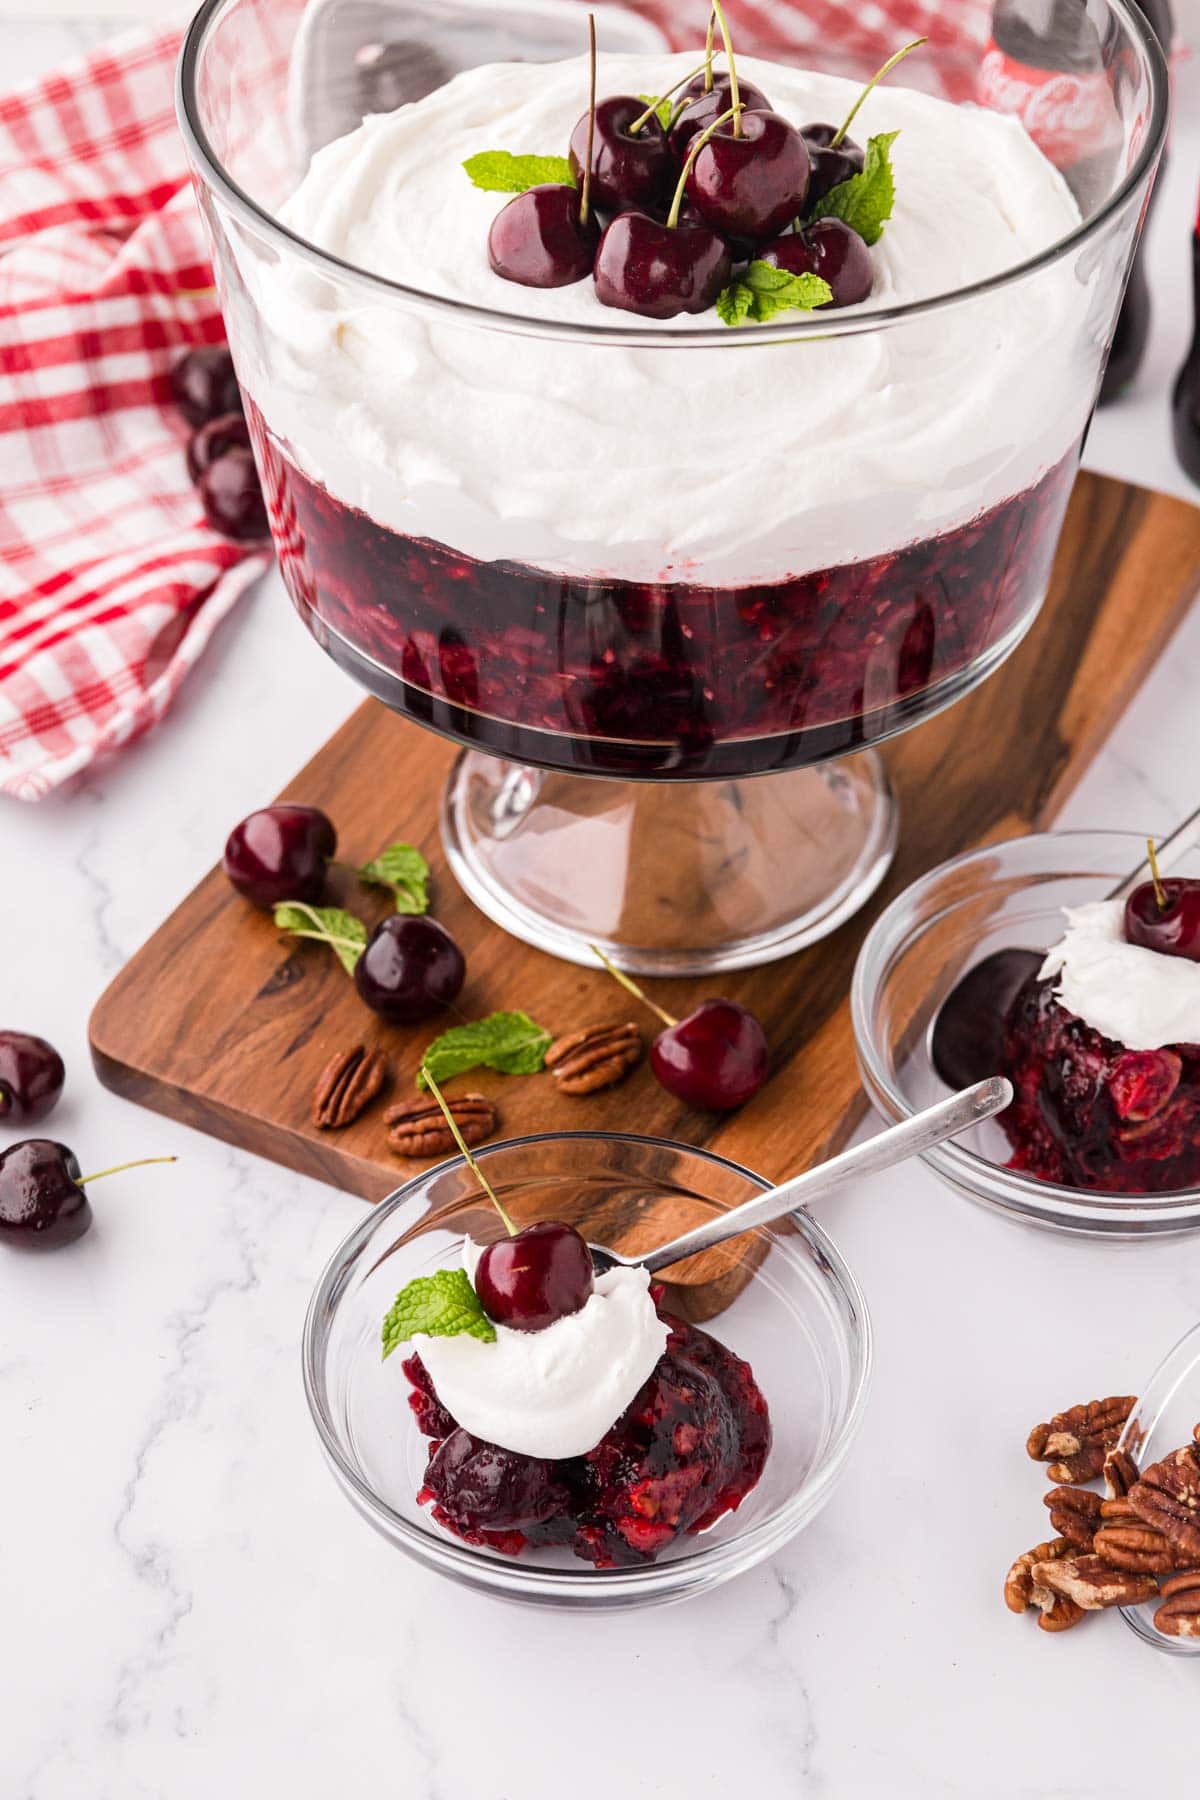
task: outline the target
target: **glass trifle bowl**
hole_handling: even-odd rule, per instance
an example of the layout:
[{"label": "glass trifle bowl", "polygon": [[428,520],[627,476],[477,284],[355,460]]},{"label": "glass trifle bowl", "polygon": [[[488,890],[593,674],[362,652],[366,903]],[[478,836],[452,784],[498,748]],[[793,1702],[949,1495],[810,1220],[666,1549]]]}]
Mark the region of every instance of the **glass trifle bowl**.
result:
[{"label": "glass trifle bowl", "polygon": [[[596,943],[626,968],[674,974],[763,963],[821,937],[858,909],[884,875],[896,838],[895,808],[873,744],[940,711],[997,668],[1032,624],[1042,600],[1166,124],[1166,73],[1155,39],[1127,0],[1087,0],[1104,106],[1058,122],[1042,158],[1013,117],[1020,94],[993,78],[975,85],[983,48],[951,25],[894,77],[940,90],[939,100],[889,83],[870,94],[855,125],[861,138],[895,129],[896,211],[875,252],[875,292],[864,302],[730,330],[713,311],[661,320],[599,305],[590,283],[543,291],[503,281],[487,268],[486,231],[502,197],[472,188],[459,164],[485,144],[523,149],[532,120],[547,134],[528,148],[560,154],[586,96],[586,62],[558,60],[584,40],[585,10],[568,0],[514,6],[339,0],[207,0],[190,29],[181,64],[181,114],[213,243],[217,278],[286,586],[301,617],[331,657],[391,708],[465,746],[446,788],[442,831],[451,868],[480,908],[515,935],[581,963]],[[641,10],[599,10],[600,90],[660,93],[694,62],[705,20],[670,17],[671,44]],[[846,45],[756,59],[755,26],[732,14],[743,73],[798,125],[854,96],[813,65],[854,73]]]}]

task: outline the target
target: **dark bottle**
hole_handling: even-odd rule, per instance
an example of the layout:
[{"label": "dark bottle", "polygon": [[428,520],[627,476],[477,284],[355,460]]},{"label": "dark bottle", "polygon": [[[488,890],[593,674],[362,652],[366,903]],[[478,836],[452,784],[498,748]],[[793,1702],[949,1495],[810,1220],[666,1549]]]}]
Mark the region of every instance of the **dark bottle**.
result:
[{"label": "dark bottle", "polygon": [[1192,253],[1195,325],[1191,348],[1178,376],[1173,393],[1173,418],[1174,440],[1178,458],[1185,472],[1200,485],[1200,212],[1198,214],[1192,240]]},{"label": "dark bottle", "polygon": [[[1092,212],[1111,188],[1119,152],[1114,117],[1114,90],[1120,75],[1084,0],[996,0],[990,42],[981,67],[978,95],[985,105],[1018,114],[1047,158],[1061,170],[1086,216]],[[1150,324],[1150,293],[1139,258],[1135,262],[1117,324],[1100,395],[1102,404],[1123,390],[1133,379],[1144,356]],[[1173,29],[1170,0],[1136,0],[1165,50],[1169,50]]]}]

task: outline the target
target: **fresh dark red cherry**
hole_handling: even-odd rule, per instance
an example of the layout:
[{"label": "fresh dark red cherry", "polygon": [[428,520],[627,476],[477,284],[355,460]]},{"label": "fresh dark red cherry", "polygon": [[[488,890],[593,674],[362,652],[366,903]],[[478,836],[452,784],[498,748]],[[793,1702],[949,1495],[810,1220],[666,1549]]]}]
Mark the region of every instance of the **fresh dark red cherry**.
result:
[{"label": "fresh dark red cherry", "polygon": [[715,998],[704,1002],[691,1014],[661,1032],[653,1042],[650,1055],[652,1069],[660,1084],[686,1103],[705,1111],[730,1111],[746,1102],[761,1088],[769,1073],[769,1048],[763,1028],[752,1012],[737,1003]]},{"label": "fresh dark red cherry", "polygon": [[697,154],[687,178],[687,192],[701,215],[716,231],[736,237],[760,240],[777,235],[802,212],[807,195],[810,165],[808,151],[801,136],[782,116],[771,112],[747,112],[741,115],[741,135],[734,135],[734,122],[717,129]]},{"label": "fresh dark red cherry", "polygon": [[844,138],[835,150],[829,147],[839,128],[827,123],[815,123],[801,127],[801,134],[809,150],[811,171],[806,204],[811,208],[837,186],[863,171],[865,164],[864,150],[849,137]]},{"label": "fresh dark red cherry", "polygon": [[559,183],[534,186],[511,199],[494,218],[488,236],[488,256],[491,269],[506,280],[537,288],[554,288],[577,282],[592,272],[600,231],[593,209],[584,222],[580,218],[580,194],[575,188]]},{"label": "fresh dark red cherry", "polygon": [[16,1031],[0,1030],[0,1120],[23,1124],[36,1122],[48,1114],[61,1096],[65,1077],[64,1064],[59,1054],[49,1042],[39,1036]]},{"label": "fresh dark red cherry", "polygon": [[824,279],[831,288],[832,298],[828,305],[835,307],[853,305],[867,298],[873,288],[873,268],[868,248],[863,238],[842,220],[831,217],[815,221],[800,230],[777,237],[755,252],[758,258],[793,274],[811,273]]},{"label": "fresh dark red cherry", "polygon": [[270,533],[265,504],[254,460],[248,449],[232,448],[222,455],[203,472],[198,483],[198,489],[208,523],[221,534],[236,541],[245,542],[263,538]]},{"label": "fresh dark red cherry", "polygon": [[611,221],[601,237],[594,270],[596,296],[603,304],[656,318],[670,318],[682,312],[697,313],[707,310],[730,280],[733,265],[729,249],[721,236],[704,224],[669,226],[639,212],[624,212]]},{"label": "fresh dark red cherry", "polygon": [[1003,1072],[1005,1021],[1016,995],[1044,962],[1044,954],[1017,947],[992,953],[969,970],[953,988],[939,1010],[930,1038],[930,1054],[936,1072],[946,1085],[957,1090]]},{"label": "fresh dark red cherry", "polygon": [[186,456],[188,472],[193,482],[198,482],[208,468],[228,452],[235,449],[250,450],[249,429],[243,412],[235,412],[222,415],[209,421],[194,432],[188,442]]},{"label": "fresh dark red cherry", "polygon": [[356,963],[354,978],[359,995],[369,1007],[389,1022],[403,1024],[425,1019],[454,1001],[463,986],[466,969],[462,952],[452,935],[438,922],[426,916],[389,915],[377,925]]},{"label": "fresh dark red cherry", "polygon": [[[681,98],[687,97],[689,103],[681,110],[669,133],[669,144],[681,165],[695,137],[732,106],[732,89],[727,75],[717,77],[708,93],[704,94],[704,77],[701,72],[681,90]],[[773,111],[771,103],[763,93],[751,83],[739,80],[739,100],[746,110]]]},{"label": "fresh dark red cherry", "polygon": [[195,427],[226,414],[242,410],[242,398],[229,350],[225,345],[207,345],[191,350],[172,368],[170,379],[174,398],[188,423]]},{"label": "fresh dark red cherry", "polygon": [[[629,128],[646,114],[647,103],[637,96],[619,95],[600,100],[595,109],[590,203],[601,211],[617,213],[629,208],[653,207],[668,202],[678,178],[678,166],[659,122],[652,112],[634,135]],[[569,160],[576,182],[580,183],[586,159],[589,117],[585,112],[575,127],[570,140]]]},{"label": "fresh dark red cherry", "polygon": [[544,1220],[484,1248],[475,1271],[475,1287],[480,1301],[491,1320],[517,1330],[538,1331],[583,1308],[593,1291],[593,1269],[589,1247],[577,1231],[565,1223]]},{"label": "fresh dark red cherry", "polygon": [[1181,878],[1170,878],[1159,881],[1164,903],[1160,905],[1154,882],[1147,882],[1135,889],[1126,901],[1124,923],[1127,942],[1171,956],[1200,963],[1200,881]]},{"label": "fresh dark red cherry", "polygon": [[68,1147],[52,1140],[27,1138],[0,1152],[0,1240],[24,1248],[51,1249],[60,1247],[82,1236],[92,1224],[92,1209],[80,1181],[80,1165]]},{"label": "fresh dark red cherry", "polygon": [[337,852],[336,831],[326,814],[311,806],[283,803],[250,814],[234,828],[226,842],[223,859],[224,871],[235,888],[255,905],[267,910],[288,901],[316,904],[322,896],[328,863]]}]

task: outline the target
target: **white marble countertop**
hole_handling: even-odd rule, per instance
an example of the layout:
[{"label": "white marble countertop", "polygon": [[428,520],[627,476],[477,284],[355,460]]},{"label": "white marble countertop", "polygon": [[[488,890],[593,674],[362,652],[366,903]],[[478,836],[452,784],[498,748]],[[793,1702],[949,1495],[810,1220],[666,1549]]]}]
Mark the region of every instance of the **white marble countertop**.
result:
[{"label": "white marble countertop", "polygon": [[[1195,1781],[1196,1668],[1142,1649],[1114,1617],[1052,1639],[1003,1610],[999,1587],[1011,1557],[1044,1535],[1039,1474],[1021,1448],[1031,1423],[1077,1398],[1136,1388],[1160,1353],[1200,1314],[1200,1241],[1102,1249],[1028,1233],[968,1207],[917,1168],[819,1209],[864,1282],[876,1322],[879,1364],[867,1422],[841,1490],[815,1526],[766,1566],[687,1607],[600,1620],[526,1612],[448,1590],[378,1541],[345,1504],[321,1462],[301,1391],[297,1340],[311,1284],[362,1203],[148,1114],[102,1091],[88,1068],[85,1020],[103,985],[216,856],[230,823],[268,798],[358,701],[356,692],[297,627],[273,578],[229,622],[165,726],[71,797],[0,813],[1,1021],[45,1032],[68,1057],[70,1088],[50,1127],[95,1165],[172,1149],[181,1163],[97,1189],[98,1228],[62,1256],[0,1258],[0,1612],[5,1624],[0,1793],[12,1800],[210,1800],[221,1793],[319,1800],[348,1788],[435,1800],[549,1800],[634,1795],[1122,1797],[1147,1777]],[[1153,344],[1138,392],[1097,421],[1089,464],[1187,493],[1170,453],[1164,392],[1189,334],[1188,238],[1200,161],[1200,64],[1180,72],[1179,133],[1149,243],[1157,306]],[[1164,831],[1197,801],[1200,611],[1196,611],[1070,805],[1066,822]],[[36,70],[113,28],[106,20],[46,21],[39,8],[0,19],[4,80]]]}]

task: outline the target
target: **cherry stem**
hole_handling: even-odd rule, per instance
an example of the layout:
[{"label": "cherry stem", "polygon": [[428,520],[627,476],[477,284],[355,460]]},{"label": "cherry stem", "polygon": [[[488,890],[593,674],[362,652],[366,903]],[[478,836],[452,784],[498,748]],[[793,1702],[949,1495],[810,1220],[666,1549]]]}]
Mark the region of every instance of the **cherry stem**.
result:
[{"label": "cherry stem", "polygon": [[715,17],[721,36],[728,65],[730,96],[733,109],[734,125],[733,134],[735,138],[741,136],[741,107],[737,74],[731,40],[720,0],[712,0],[712,8],[710,18]]},{"label": "cherry stem", "polygon": [[579,221],[582,226],[588,222],[596,104],[597,64],[596,37],[594,15],[589,12],[588,19],[589,51],[589,104],[586,155],[581,190]]},{"label": "cherry stem", "polygon": [[704,72],[705,76],[704,89],[705,94],[711,92],[713,85],[713,72],[712,68],[714,49],[714,40],[716,20],[714,11],[710,8],[706,36]]},{"label": "cherry stem", "polygon": [[421,1076],[433,1095],[443,1115],[446,1124],[469,1168],[488,1196],[509,1235],[517,1236],[517,1229],[497,1196],[465,1141],[449,1107],[436,1081],[427,1066],[422,1065]]},{"label": "cherry stem", "polygon": [[608,957],[593,943],[589,947],[608,972],[621,986],[651,1009],[669,1029],[676,1027],[679,1021],[660,1007],[627,975],[616,967]]},{"label": "cherry stem", "polygon": [[681,172],[670,210],[665,222],[668,229],[677,228],[688,176],[699,152],[715,133],[719,129],[731,119],[739,119],[742,106],[740,100],[718,117],[707,130],[697,136],[690,147]]},{"label": "cherry stem", "polygon": [[829,149],[836,149],[846,136],[853,121],[869,94],[901,61],[914,51],[928,42],[928,37],[920,37],[906,45],[892,56],[875,74],[859,95],[843,123],[830,141]]},{"label": "cherry stem", "polygon": [[1157,904],[1160,912],[1168,911],[1168,902],[1161,880],[1157,859],[1155,842],[1153,838],[1147,838],[1148,860]]},{"label": "cherry stem", "polygon": [[655,113],[663,101],[668,99],[697,75],[704,71],[705,65],[701,64],[686,73],[667,89],[656,97],[628,128],[629,135],[636,135]]},{"label": "cherry stem", "polygon": [[179,1160],[174,1154],[136,1160],[111,1167],[77,1178],[76,1186],[84,1187],[94,1181],[132,1169],[156,1164],[173,1163]]}]

